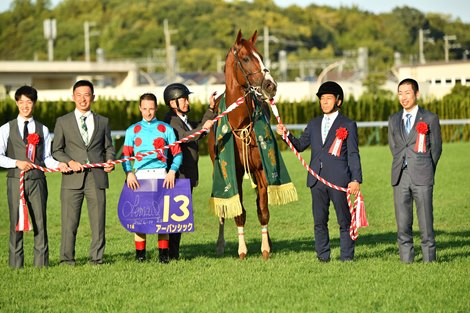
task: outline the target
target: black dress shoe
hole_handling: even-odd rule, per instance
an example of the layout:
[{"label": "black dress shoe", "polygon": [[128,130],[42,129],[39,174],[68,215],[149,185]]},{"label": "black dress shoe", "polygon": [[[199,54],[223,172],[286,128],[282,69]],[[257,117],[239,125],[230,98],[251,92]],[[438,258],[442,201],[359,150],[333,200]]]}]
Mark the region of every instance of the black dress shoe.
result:
[{"label": "black dress shoe", "polygon": [[317,258],[319,262],[323,263],[327,263],[330,262],[330,258],[323,258],[319,257]]},{"label": "black dress shoe", "polygon": [[345,262],[353,262],[353,258],[351,257],[346,257],[342,259],[340,259],[340,261]]},{"label": "black dress shoe", "polygon": [[169,263],[169,249],[160,249],[159,247],[159,262],[163,264],[165,264]]},{"label": "black dress shoe", "polygon": [[146,249],[142,249],[144,250],[136,250],[136,260],[139,262],[144,262],[146,259]]}]

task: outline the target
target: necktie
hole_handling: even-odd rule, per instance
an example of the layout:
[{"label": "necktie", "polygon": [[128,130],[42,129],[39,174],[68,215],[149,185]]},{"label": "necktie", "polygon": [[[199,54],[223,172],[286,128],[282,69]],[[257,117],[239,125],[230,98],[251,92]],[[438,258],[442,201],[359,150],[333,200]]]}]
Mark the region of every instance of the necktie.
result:
[{"label": "necktie", "polygon": [[88,129],[86,123],[86,116],[80,116],[81,121],[81,125],[80,132],[83,140],[86,146],[87,144],[88,146]]},{"label": "necktie", "polygon": [[408,113],[406,114],[405,127],[405,131],[407,135],[408,135],[411,130],[411,117],[412,115]]},{"label": "necktie", "polygon": [[324,119],[322,135],[322,139],[323,143],[325,142],[327,135],[329,131],[330,125],[329,126],[330,121],[329,117],[326,117],[325,115]]},{"label": "necktie", "polygon": [[27,138],[29,134],[28,127],[28,125],[29,121],[25,121],[24,123],[23,138],[24,143],[27,144]]}]

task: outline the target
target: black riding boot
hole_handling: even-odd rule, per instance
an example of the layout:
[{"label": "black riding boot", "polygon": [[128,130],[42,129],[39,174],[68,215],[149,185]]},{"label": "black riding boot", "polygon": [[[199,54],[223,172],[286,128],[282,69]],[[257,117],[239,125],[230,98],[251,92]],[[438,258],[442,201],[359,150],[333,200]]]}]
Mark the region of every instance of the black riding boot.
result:
[{"label": "black riding boot", "polygon": [[144,249],[142,250],[136,250],[136,260],[139,262],[144,262],[146,259],[146,250]]},{"label": "black riding boot", "polygon": [[169,249],[167,248],[159,248],[159,262],[165,264],[169,263]]}]

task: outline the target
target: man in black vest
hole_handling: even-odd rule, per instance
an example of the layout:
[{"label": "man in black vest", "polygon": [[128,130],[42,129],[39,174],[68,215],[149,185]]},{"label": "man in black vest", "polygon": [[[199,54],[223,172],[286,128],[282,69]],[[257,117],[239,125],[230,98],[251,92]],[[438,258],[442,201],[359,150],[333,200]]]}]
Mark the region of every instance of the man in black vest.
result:
[{"label": "man in black vest", "polygon": [[1,126],[0,131],[0,167],[8,168],[7,181],[7,190],[10,218],[9,265],[13,268],[20,268],[24,267],[23,233],[22,228],[16,229],[19,221],[20,185],[20,172],[25,170],[24,195],[31,219],[34,232],[34,266],[39,267],[47,267],[49,262],[48,249],[48,239],[46,225],[46,208],[48,192],[44,172],[33,168],[32,163],[43,167],[58,168],[63,172],[67,172],[68,168],[66,164],[53,159],[50,152],[51,144],[51,139],[48,128],[33,118],[33,110],[37,100],[37,91],[31,86],[22,86],[15,92],[15,98],[19,113],[17,118]]}]

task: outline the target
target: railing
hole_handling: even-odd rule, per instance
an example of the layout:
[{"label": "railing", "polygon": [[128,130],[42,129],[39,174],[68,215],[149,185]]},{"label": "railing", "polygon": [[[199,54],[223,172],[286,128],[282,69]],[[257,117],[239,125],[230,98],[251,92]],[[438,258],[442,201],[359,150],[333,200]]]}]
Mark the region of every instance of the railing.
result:
[{"label": "railing", "polygon": [[[359,128],[382,127],[388,127],[388,121],[366,121],[364,122],[357,122],[358,129]],[[470,124],[470,119],[453,119],[449,120],[440,120],[440,125],[463,125]],[[286,124],[284,125],[288,128],[286,129],[297,130],[303,130],[308,125],[306,124]],[[271,127],[275,130],[275,125]]]},{"label": "railing", "polygon": [[[371,132],[368,137],[366,141],[366,145],[370,145],[373,141],[380,142],[380,129],[384,127],[388,127],[388,121],[367,121],[363,122],[357,122],[358,128],[375,128],[375,131]],[[466,125],[470,124],[470,119],[451,119],[447,120],[440,120],[440,125]],[[285,124],[288,130],[300,131],[306,128],[307,124]],[[454,133],[451,139],[453,141],[462,136],[462,128],[457,128]],[[275,130],[275,125],[271,127]]]}]

